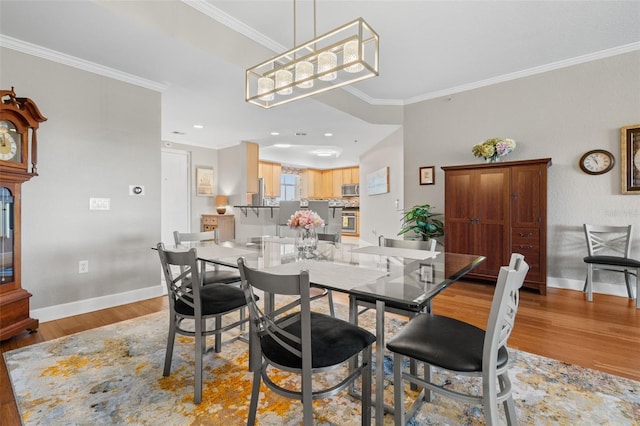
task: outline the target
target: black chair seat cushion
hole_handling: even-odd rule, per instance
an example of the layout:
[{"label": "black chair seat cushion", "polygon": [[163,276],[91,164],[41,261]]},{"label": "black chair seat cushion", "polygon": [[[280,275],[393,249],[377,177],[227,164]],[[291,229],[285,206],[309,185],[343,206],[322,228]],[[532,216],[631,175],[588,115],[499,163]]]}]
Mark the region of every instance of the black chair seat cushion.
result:
[{"label": "black chair seat cushion", "polygon": [[[346,321],[318,313],[311,312],[312,363],[312,368],[322,368],[339,364],[347,360],[364,349],[375,341],[375,336],[369,332]],[[291,368],[302,368],[301,359],[283,347],[270,335],[264,335],[261,339],[262,354],[269,360],[280,365]],[[301,332],[301,324],[299,320],[283,328],[288,332],[299,337]],[[279,336],[285,341],[297,349],[301,348],[300,344],[291,342],[287,337]],[[282,318],[279,322],[287,320],[291,315]]]},{"label": "black chair seat cushion", "polygon": [[238,271],[226,270],[213,270],[205,272],[203,279],[204,284],[217,283],[225,283],[240,282],[241,279]]},{"label": "black chair seat cushion", "polygon": [[626,267],[633,268],[640,268],[640,260],[618,256],[610,256],[601,255],[597,256],[588,256],[583,259],[585,263],[600,264],[605,265]]},{"label": "black chair seat cushion", "polygon": [[[221,314],[241,307],[246,305],[246,299],[244,293],[240,288],[226,284],[209,284],[201,288],[202,316]],[[194,309],[182,300],[178,299],[175,303],[175,311],[179,314],[187,316],[194,316]]]},{"label": "black chair seat cushion", "polygon": [[[420,314],[414,318],[393,337],[387,342],[387,348],[393,352],[401,354],[432,365],[459,372],[481,372],[485,331],[470,324],[448,317],[431,314]],[[506,365],[508,361],[508,352],[504,346],[499,349],[496,367],[500,368]]]}]

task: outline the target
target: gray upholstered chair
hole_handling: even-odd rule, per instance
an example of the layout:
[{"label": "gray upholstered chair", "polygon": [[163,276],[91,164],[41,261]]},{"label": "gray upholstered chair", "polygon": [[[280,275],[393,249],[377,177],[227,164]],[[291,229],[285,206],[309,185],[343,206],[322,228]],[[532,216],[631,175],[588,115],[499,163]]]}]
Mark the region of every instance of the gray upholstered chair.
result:
[{"label": "gray upholstered chair", "polygon": [[276,235],[280,236],[284,236],[281,228],[289,229],[287,223],[290,218],[296,211],[300,210],[300,201],[288,201],[284,200],[279,202],[278,213],[278,222],[276,226]]},{"label": "gray upholstered chair", "polygon": [[[195,337],[195,361],[194,404],[200,404],[202,397],[202,385],[203,353],[206,349],[206,336],[215,335],[214,351],[220,352],[223,343],[221,334],[241,325],[246,321],[242,315],[239,320],[223,326],[222,319],[223,315],[238,311],[242,312],[246,304],[246,299],[242,290],[236,286],[220,283],[203,284],[197,260],[196,248],[179,251],[165,250],[163,243],[158,243],[157,248],[165,278],[169,300],[170,322],[164,365],[163,376],[169,376],[175,339],[176,334]],[[208,328],[206,319],[212,319],[214,324],[213,328]],[[184,320],[190,320],[191,327],[183,327]],[[174,273],[174,267],[179,267],[181,272]],[[237,339],[239,335],[231,339]]]},{"label": "gray upholstered chair", "polygon": [[[395,426],[404,425],[414,414],[424,401],[430,400],[429,390],[468,403],[482,404],[487,425],[499,425],[498,404],[503,403],[509,426],[518,423],[508,375],[508,366],[509,358],[506,343],[514,325],[519,299],[519,292],[529,267],[521,254],[512,254],[509,266],[501,268],[498,278],[487,325],[486,331],[465,322],[449,317],[427,313],[416,316],[393,337],[389,341],[386,346],[394,355],[394,410]],[[482,378],[482,395],[474,395],[457,392],[440,384],[432,382],[429,365],[451,371],[461,376],[473,376]],[[405,381],[424,388],[407,412],[405,412]],[[403,364],[405,357],[425,364],[424,376],[420,377],[415,373],[405,371]]]},{"label": "gray upholstered chair", "polygon": [[[219,265],[213,265],[213,270],[211,267],[207,267],[207,262],[203,261],[201,263],[201,272],[203,275],[203,280],[205,284],[214,283],[239,283],[240,279],[239,273],[237,270],[225,269],[221,269]],[[182,233],[178,231],[173,231],[175,245],[181,245],[182,243],[193,242],[217,241],[217,231],[210,231],[190,233]]]},{"label": "gray upholstered chair", "polygon": [[[333,396],[353,383],[358,377],[362,377],[361,421],[364,426],[371,423],[371,373],[372,345],[376,338],[373,334],[346,321],[311,311],[310,306],[310,283],[308,270],[295,275],[276,275],[250,268],[245,265],[244,258],[239,258],[238,264],[250,314],[250,369],[254,374],[250,407],[247,425],[254,425],[256,416],[261,382],[277,394],[290,398],[301,399],[303,407],[303,425],[313,425],[312,400]],[[274,295],[285,295],[299,298],[299,308],[291,312],[291,304],[279,309],[268,311],[261,309],[256,302],[255,290]],[[319,372],[325,372],[340,367],[350,361],[354,363],[353,369],[336,379],[336,383],[325,389],[312,389],[312,374]],[[297,389],[286,388],[276,384],[268,374],[276,370],[293,372],[301,375],[301,387]]]},{"label": "gray upholstered chair", "polygon": [[[583,259],[587,266],[587,275],[584,290],[587,294],[587,299],[591,302],[593,298],[593,270],[602,270],[620,272],[624,273],[628,296],[631,299],[636,299],[636,307],[640,309],[640,260],[631,258],[632,225],[624,226],[606,226],[583,224],[584,231],[587,244],[588,255]],[[631,283],[631,275],[635,276],[636,282],[636,293],[634,297]]]}]

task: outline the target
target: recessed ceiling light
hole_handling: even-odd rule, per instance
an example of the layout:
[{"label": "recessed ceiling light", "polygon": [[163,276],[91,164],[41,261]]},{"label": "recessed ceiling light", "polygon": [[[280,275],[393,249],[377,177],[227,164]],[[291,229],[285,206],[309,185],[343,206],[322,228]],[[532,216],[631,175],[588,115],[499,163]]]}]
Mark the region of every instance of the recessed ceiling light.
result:
[{"label": "recessed ceiling light", "polygon": [[333,133],[327,132],[328,133],[324,133],[325,138],[326,137],[330,137],[333,136]]},{"label": "recessed ceiling light", "polygon": [[274,147],[281,148],[288,148],[292,146],[289,144],[274,144]]},{"label": "recessed ceiling light", "polygon": [[199,124],[194,124],[193,127],[197,129],[203,129],[204,127],[203,125]]},{"label": "recessed ceiling light", "polygon": [[338,153],[334,150],[330,149],[319,149],[312,152],[312,153],[320,157],[327,157],[332,156],[337,154]]},{"label": "recessed ceiling light", "polygon": [[272,136],[276,136],[280,135],[280,133],[275,131],[274,131],[270,133]]}]

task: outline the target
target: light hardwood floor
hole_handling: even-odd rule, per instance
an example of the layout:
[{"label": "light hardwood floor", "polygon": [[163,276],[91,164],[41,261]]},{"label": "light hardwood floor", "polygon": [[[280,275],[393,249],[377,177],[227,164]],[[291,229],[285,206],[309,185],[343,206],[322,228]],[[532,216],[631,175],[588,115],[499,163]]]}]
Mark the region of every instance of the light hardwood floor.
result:
[{"label": "light hardwood floor", "polygon": [[[640,309],[636,309],[634,302],[626,298],[595,294],[593,303],[588,303],[581,292],[549,288],[546,297],[527,290],[521,291],[521,300],[515,328],[509,342],[509,347],[629,378],[640,381]],[[25,333],[0,343],[0,353],[7,351],[162,310],[167,308],[166,298],[158,298],[62,319],[41,324],[38,332],[31,334]],[[435,298],[433,308],[435,313],[444,314],[467,321],[484,328],[493,292],[493,285],[465,282],[458,282]],[[3,358],[0,368],[0,418],[5,426],[21,425]],[[337,303],[346,303],[348,298],[333,292]]]}]

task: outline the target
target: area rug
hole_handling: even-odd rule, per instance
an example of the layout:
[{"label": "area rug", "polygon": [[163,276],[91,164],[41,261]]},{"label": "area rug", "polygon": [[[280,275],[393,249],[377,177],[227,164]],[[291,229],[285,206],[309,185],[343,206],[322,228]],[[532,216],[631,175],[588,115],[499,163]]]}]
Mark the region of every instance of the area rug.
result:
[{"label": "area rug", "polygon": [[[247,370],[247,344],[239,340],[224,346],[221,353],[207,352],[204,359],[205,370],[202,404],[193,405],[193,339],[179,336],[175,347],[171,376],[162,377],[169,313],[165,311],[8,352],[4,354],[23,424],[30,425],[246,425],[252,376]],[[638,425],[640,417],[640,383],[635,381],[568,364],[511,349],[511,375],[519,421],[525,425]],[[425,403],[417,415],[409,421],[411,425],[484,425],[483,407],[459,403],[437,396],[432,403]],[[315,425],[355,425],[360,423],[360,402],[344,392],[331,398],[314,402]],[[302,421],[301,403],[277,395],[263,388],[257,417],[259,425],[299,425]],[[457,381],[442,372],[435,372],[441,382],[456,389]],[[386,327],[389,333],[402,326],[403,321],[387,318]],[[373,329],[374,315],[367,313],[361,320],[361,326]],[[392,402],[393,384],[385,388],[385,400]],[[386,374],[391,374],[391,359],[385,359],[384,366]],[[346,319],[346,307],[337,305],[338,314]],[[383,424],[393,424],[392,415],[386,415]],[[479,388],[479,381],[462,386]],[[283,375],[282,380],[297,380]]]}]

